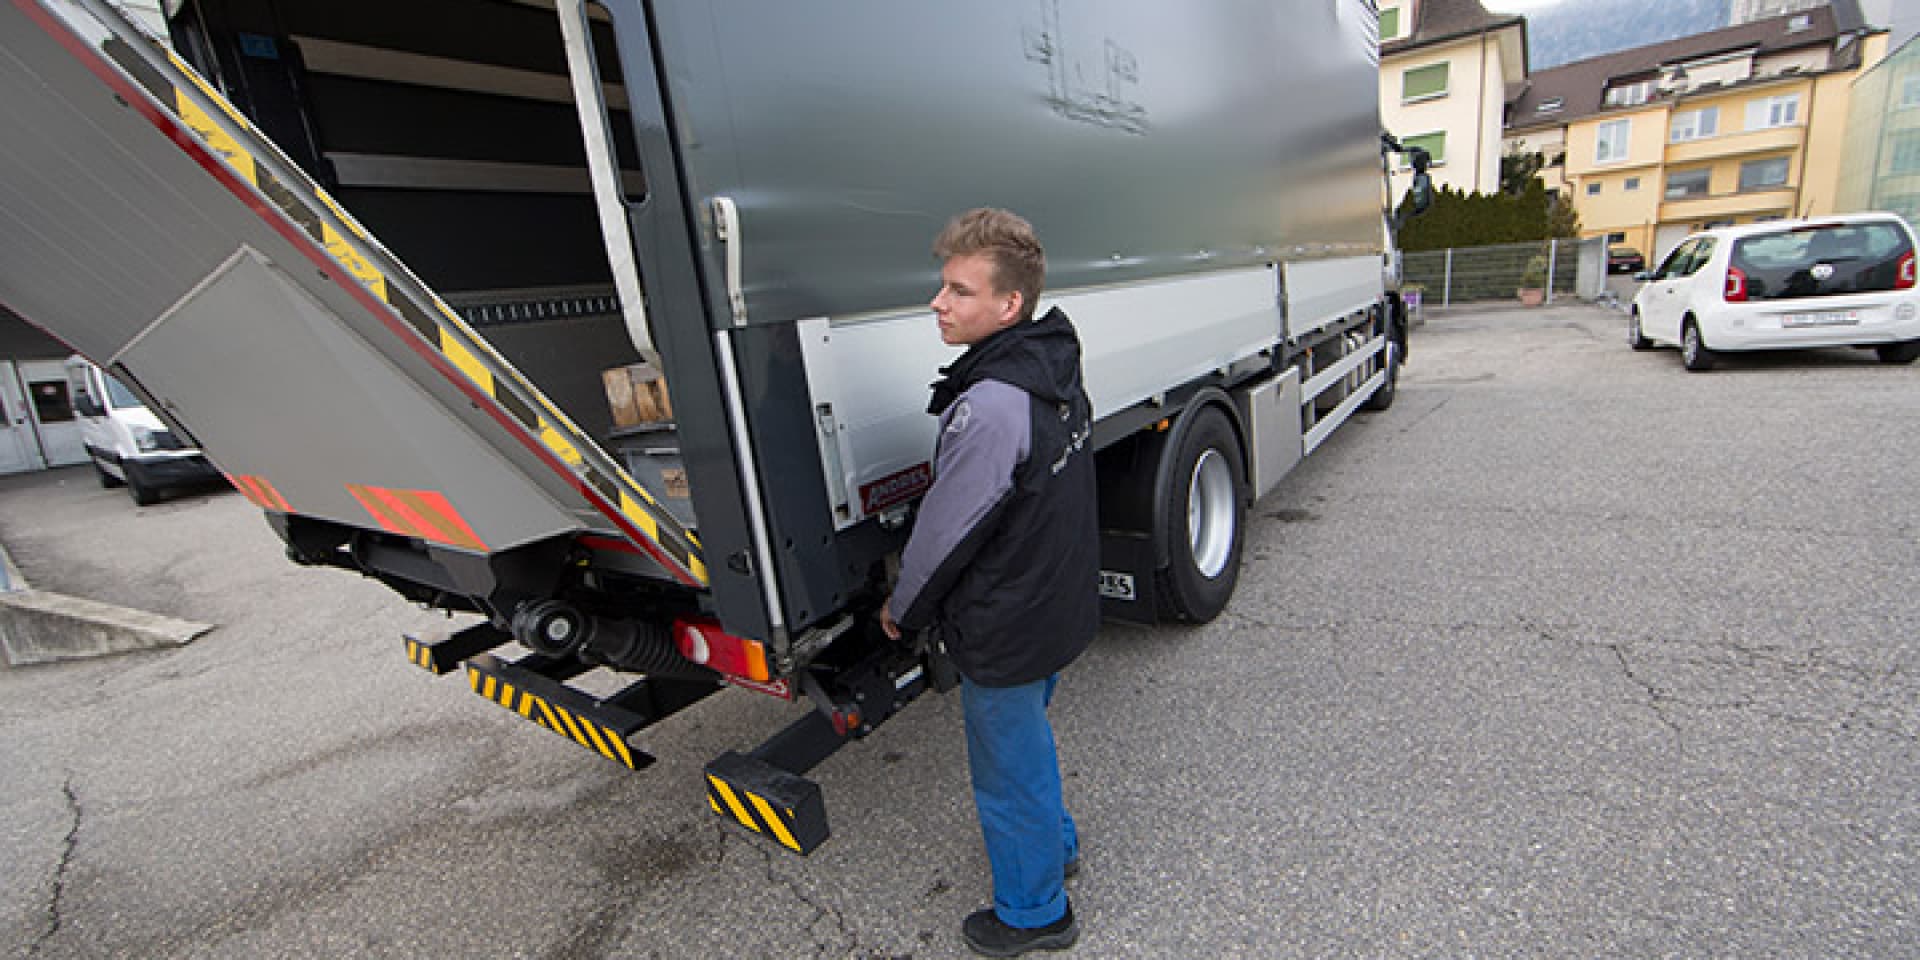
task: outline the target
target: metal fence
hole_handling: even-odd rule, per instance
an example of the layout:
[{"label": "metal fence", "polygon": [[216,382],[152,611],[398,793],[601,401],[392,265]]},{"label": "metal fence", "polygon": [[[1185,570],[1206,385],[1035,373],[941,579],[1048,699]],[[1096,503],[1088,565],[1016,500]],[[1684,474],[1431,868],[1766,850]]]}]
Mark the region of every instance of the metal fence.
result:
[{"label": "metal fence", "polygon": [[1606,272],[1605,239],[1596,237],[1579,240],[1559,238],[1544,241],[1404,253],[1402,263],[1403,282],[1418,290],[1423,307],[1446,306],[1460,301],[1516,300],[1530,261],[1539,256],[1541,271],[1552,280],[1543,287],[1545,301],[1572,296],[1591,300],[1603,294]]}]

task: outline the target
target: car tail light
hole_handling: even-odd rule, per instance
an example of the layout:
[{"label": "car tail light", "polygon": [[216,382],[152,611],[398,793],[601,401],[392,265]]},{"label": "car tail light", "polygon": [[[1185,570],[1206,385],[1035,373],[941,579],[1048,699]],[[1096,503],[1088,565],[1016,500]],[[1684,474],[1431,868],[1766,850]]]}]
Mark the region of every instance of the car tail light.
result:
[{"label": "car tail light", "polygon": [[1910,249],[1899,259],[1898,264],[1895,285],[1895,289],[1906,289],[1916,287],[1916,256],[1915,251]]},{"label": "car tail light", "polygon": [[1727,272],[1724,293],[1724,299],[1729,302],[1745,302],[1748,298],[1747,278],[1745,272],[1736,267],[1730,267]]},{"label": "car tail light", "polygon": [[674,635],[676,646],[687,659],[727,675],[763,682],[770,679],[765,647],[760,642],[726,633],[718,624],[709,621],[681,619],[675,622]]}]

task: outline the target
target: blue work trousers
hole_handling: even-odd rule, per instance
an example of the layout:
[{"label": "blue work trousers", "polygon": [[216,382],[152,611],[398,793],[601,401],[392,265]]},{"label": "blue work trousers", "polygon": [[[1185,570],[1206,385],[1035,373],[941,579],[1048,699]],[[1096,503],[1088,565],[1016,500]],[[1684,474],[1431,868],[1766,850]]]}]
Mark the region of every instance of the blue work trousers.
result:
[{"label": "blue work trousers", "polygon": [[962,678],[963,708],[970,772],[977,812],[991,868],[996,915],[1006,924],[1020,928],[1042,927],[1061,919],[1067,908],[1064,881],[1064,864],[1078,856],[1076,827],[1064,807],[1059,762],[1047,711],[1058,676],[1012,687],[985,687]]}]

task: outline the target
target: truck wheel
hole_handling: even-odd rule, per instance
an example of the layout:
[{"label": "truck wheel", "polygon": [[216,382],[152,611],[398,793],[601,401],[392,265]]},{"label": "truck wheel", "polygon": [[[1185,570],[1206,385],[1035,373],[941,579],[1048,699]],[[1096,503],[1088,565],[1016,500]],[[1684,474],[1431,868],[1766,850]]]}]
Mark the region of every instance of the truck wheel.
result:
[{"label": "truck wheel", "polygon": [[96,460],[92,463],[101,487],[108,489],[116,488],[124,485],[124,481],[108,472],[100,462]]},{"label": "truck wheel", "polygon": [[1199,623],[1210,622],[1224,609],[1237,584],[1246,507],[1243,489],[1244,468],[1236,433],[1225,415],[1213,406],[1200,412],[1179,443],[1166,501],[1162,505],[1161,518],[1172,558],[1164,575],[1168,612],[1177,619]]},{"label": "truck wheel", "polygon": [[1400,345],[1390,338],[1385,345],[1386,362],[1385,369],[1385,379],[1381,385],[1362,405],[1362,409],[1375,412],[1389,409],[1393,404],[1397,388],[1397,380],[1400,369]]},{"label": "truck wheel", "polygon": [[128,465],[123,464],[123,470],[125,474],[125,481],[134,504],[141,506],[151,505],[159,501],[159,489],[143,481],[135,469]]}]

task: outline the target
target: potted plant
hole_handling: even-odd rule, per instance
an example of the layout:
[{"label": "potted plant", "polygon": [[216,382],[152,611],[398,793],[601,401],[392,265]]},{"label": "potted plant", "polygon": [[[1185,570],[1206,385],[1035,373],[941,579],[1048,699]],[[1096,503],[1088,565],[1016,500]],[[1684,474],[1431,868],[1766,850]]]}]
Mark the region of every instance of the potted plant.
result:
[{"label": "potted plant", "polygon": [[1546,260],[1544,256],[1536,255],[1528,260],[1523,270],[1517,295],[1522,304],[1528,306],[1538,306],[1544,302],[1546,282]]}]

